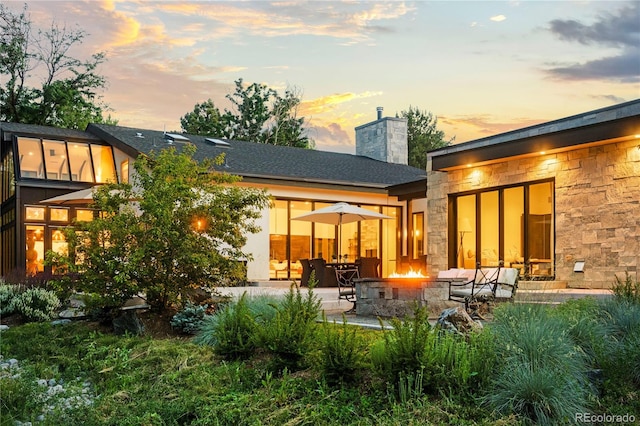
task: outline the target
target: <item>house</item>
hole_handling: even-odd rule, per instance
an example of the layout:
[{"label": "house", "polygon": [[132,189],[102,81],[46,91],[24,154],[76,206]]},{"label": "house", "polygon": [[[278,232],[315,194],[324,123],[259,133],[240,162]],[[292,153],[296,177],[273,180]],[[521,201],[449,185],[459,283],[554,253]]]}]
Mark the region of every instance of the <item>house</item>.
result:
[{"label": "house", "polygon": [[525,128],[432,151],[427,154],[427,252],[432,271],[456,267],[474,267],[477,263],[494,266],[500,262],[519,269],[523,280],[547,280],[548,284],[580,288],[609,288],[615,280],[615,275],[623,276],[626,271],[637,279],[640,268],[640,99]]},{"label": "house", "polygon": [[[424,210],[426,206],[426,172],[406,165],[406,120],[382,117],[380,108],[377,119],[356,129],[357,149],[361,156],[157,131],[92,123],[83,131],[10,123],[0,123],[2,170],[2,222],[0,248],[0,276],[23,269],[30,273],[43,272],[44,252],[66,250],[66,243],[60,229],[77,219],[88,220],[96,213],[89,208],[87,202],[57,205],[44,204],[40,201],[112,181],[127,182],[136,156],[172,146],[178,149],[186,143],[193,143],[197,148],[195,159],[213,158],[224,152],[225,160],[219,169],[243,177],[241,185],[267,189],[273,200],[273,206],[265,209],[258,223],[262,230],[257,234],[249,235],[246,250],[253,256],[246,266],[249,281],[299,278],[303,270],[298,259],[322,257],[329,261],[338,253],[346,254],[348,260],[364,257],[379,257],[382,262],[382,274],[395,272],[401,260],[421,258],[424,252]],[[345,224],[342,228],[342,247],[338,251],[336,226],[291,220],[298,215],[343,200],[384,214],[394,219]]]}]

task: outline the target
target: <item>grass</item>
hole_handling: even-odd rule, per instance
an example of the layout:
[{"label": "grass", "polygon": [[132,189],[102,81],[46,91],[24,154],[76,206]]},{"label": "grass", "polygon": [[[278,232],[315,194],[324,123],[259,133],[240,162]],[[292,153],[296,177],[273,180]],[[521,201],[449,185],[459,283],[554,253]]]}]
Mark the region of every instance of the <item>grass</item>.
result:
[{"label": "grass", "polygon": [[[274,339],[238,357],[216,352],[211,344],[229,336],[213,335],[217,330],[215,321],[208,325],[209,340],[196,344],[197,339],[183,337],[117,336],[90,321],[54,326],[46,322],[14,326],[0,334],[0,352],[5,359],[18,358],[21,369],[20,375],[11,379],[0,371],[0,426],[29,421],[45,425],[449,425],[571,424],[575,411],[640,416],[640,378],[633,372],[640,371],[640,307],[629,302],[618,303],[589,300],[571,301],[555,307],[506,304],[495,310],[495,319],[483,332],[465,337],[439,334],[419,315],[387,332],[354,327],[343,323],[316,323],[317,331],[309,330],[308,313],[315,310],[315,301],[291,293],[287,303],[278,307],[250,299],[241,311],[257,320],[250,327],[282,327],[276,338],[288,340],[287,354],[303,357],[287,368],[273,369],[274,361],[284,355],[274,350]],[[63,381],[68,392],[56,402],[33,383],[38,379]],[[63,408],[62,401],[74,395],[83,383],[89,383],[93,404]],[[588,371],[603,370],[605,379],[598,383],[591,382]],[[391,367],[393,382],[378,373]],[[233,331],[238,323],[231,321],[225,326]],[[297,338],[303,351],[297,351],[293,343]],[[403,359],[411,360],[406,367],[397,363]],[[297,322],[299,329],[284,327]]]}]

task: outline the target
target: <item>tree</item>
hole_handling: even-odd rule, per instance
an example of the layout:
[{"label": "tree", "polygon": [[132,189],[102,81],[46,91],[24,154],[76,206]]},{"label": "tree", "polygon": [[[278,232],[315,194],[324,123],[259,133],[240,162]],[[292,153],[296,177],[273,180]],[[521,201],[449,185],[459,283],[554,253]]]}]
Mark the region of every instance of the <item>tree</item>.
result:
[{"label": "tree", "polygon": [[193,287],[225,285],[226,280],[240,278],[245,271],[240,260],[250,258],[250,254],[242,252],[247,233],[253,233],[259,230],[254,221],[269,201],[265,191],[237,186],[240,177],[211,170],[213,166],[222,162],[222,158],[199,163],[193,159],[195,147],[189,143],[178,153],[174,147],[146,157],[140,156],[134,164],[136,173],[132,184],[112,184],[101,186],[94,197],[95,206],[102,212],[100,217],[88,222],[80,222],[66,233],[69,244],[69,255],[56,257],[49,253],[52,265],[82,274],[82,280],[76,284],[78,290],[99,294],[104,306],[119,306],[131,297],[142,291],[153,308],[163,309],[176,302],[180,296]]},{"label": "tree", "polygon": [[426,156],[427,152],[432,150],[450,145],[453,141],[455,137],[446,142],[445,136],[443,131],[437,129],[437,118],[427,111],[421,111],[418,107],[414,108],[410,106],[408,110],[400,112],[400,116],[407,119],[408,147],[408,162],[411,166],[423,169],[426,169]]},{"label": "tree", "polygon": [[[59,127],[83,129],[91,122],[116,124],[114,120],[102,117],[108,107],[100,102],[97,92],[106,87],[106,79],[97,72],[97,67],[105,61],[105,55],[101,53],[94,54],[91,58],[85,61],[70,56],[69,52],[76,45],[82,43],[86,33],[81,30],[71,30],[53,23],[47,31],[40,30],[34,35],[31,22],[27,14],[27,6],[19,13],[14,13],[5,6],[0,4],[0,74],[6,83],[0,89],[0,120],[21,123],[48,125]],[[32,73],[41,77],[41,82],[37,87],[29,84],[36,78]]]},{"label": "tree", "polygon": [[211,99],[200,104],[196,104],[193,111],[186,114],[180,119],[182,129],[185,133],[197,135],[225,137],[227,133],[226,131],[228,124],[221,115],[219,110]]},{"label": "tree", "polygon": [[196,104],[193,111],[186,114],[180,119],[183,132],[187,133],[272,144],[308,148],[312,145],[312,141],[305,135],[304,118],[297,116],[299,106],[301,101],[296,89],[287,89],[283,98],[274,90],[263,84],[253,83],[245,87],[241,78],[235,81],[235,91],[225,97],[232,103],[232,110],[225,109],[223,114],[210,99],[202,104]]}]

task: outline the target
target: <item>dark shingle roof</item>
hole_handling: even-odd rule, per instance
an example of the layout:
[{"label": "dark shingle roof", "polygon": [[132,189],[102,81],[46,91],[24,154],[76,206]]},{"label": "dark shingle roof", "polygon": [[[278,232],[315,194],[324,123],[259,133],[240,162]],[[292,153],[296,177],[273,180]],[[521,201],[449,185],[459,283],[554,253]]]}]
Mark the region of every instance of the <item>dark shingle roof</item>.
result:
[{"label": "dark shingle roof", "polygon": [[56,127],[28,124],[5,122],[0,122],[0,127],[4,133],[18,133],[24,135],[31,135],[39,137],[47,137],[63,139],[79,139],[99,142],[101,140],[93,134],[83,131],[71,129],[57,128]]},{"label": "dark shingle roof", "polygon": [[[426,172],[420,169],[408,166],[383,162],[366,157],[346,154],[242,141],[219,139],[230,144],[226,147],[218,146],[201,136],[180,134],[188,138],[197,148],[195,159],[214,158],[222,153],[226,154],[225,166],[221,166],[221,170],[248,178],[297,181],[302,182],[384,188],[420,181],[426,181]],[[168,146],[164,132],[150,130],[100,124],[89,124],[87,131],[105,140],[131,156],[152,151],[158,151]],[[185,142],[175,141],[173,145],[179,149]]]}]

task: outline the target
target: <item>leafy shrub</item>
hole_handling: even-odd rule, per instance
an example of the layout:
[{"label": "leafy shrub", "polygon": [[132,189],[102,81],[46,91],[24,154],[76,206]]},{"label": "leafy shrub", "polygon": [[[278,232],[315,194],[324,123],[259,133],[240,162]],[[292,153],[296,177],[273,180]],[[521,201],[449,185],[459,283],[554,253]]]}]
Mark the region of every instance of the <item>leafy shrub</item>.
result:
[{"label": "leafy shrub", "polygon": [[377,343],[372,349],[372,362],[376,371],[387,381],[395,386],[399,385],[401,376],[414,375],[422,371],[425,365],[425,354],[431,335],[431,327],[428,321],[428,309],[416,305],[412,318],[402,321],[396,318],[391,319],[392,330],[383,330],[384,343]]},{"label": "leafy shrub", "polygon": [[236,303],[232,303],[225,306],[213,315],[209,316],[205,319],[199,332],[194,341],[195,343],[212,346],[217,354],[227,359],[246,359],[255,351],[255,335],[256,323],[247,302],[246,293],[244,293]]},{"label": "leafy shrub", "polygon": [[592,389],[587,378],[587,363],[584,354],[573,342],[566,332],[567,324],[560,317],[552,315],[547,306],[525,305],[504,305],[495,311],[495,321],[492,327],[495,338],[499,360],[498,367],[484,400],[486,404],[500,414],[514,413],[529,422],[546,425],[572,422],[575,414],[581,412],[587,412]]},{"label": "leafy shrub", "polygon": [[428,321],[428,308],[416,306],[413,317],[404,321],[392,318],[391,323],[394,328],[390,331],[384,331],[384,340],[371,347],[371,359],[375,369],[388,382],[392,383],[398,391],[401,400],[407,395],[420,395],[416,386],[421,386],[420,392],[436,393],[441,392],[453,392],[457,394],[472,393],[478,390],[489,377],[495,358],[493,339],[489,332],[473,333],[466,337],[432,328]]},{"label": "leafy shrub", "polygon": [[19,313],[28,321],[46,321],[53,318],[57,309],[60,305],[60,301],[54,292],[39,288],[30,288],[19,294],[14,300],[15,311]]},{"label": "leafy shrub", "polygon": [[286,368],[290,371],[295,371],[301,368],[305,357],[311,350],[316,335],[317,327],[316,320],[319,314],[321,302],[313,292],[311,282],[307,295],[304,299],[298,288],[293,285],[280,304],[274,306],[276,312],[272,319],[257,328],[257,341],[260,346],[270,352],[275,357],[273,366],[276,371],[281,371]]},{"label": "leafy shrub", "polygon": [[9,315],[15,312],[15,299],[18,294],[16,287],[12,285],[4,284],[3,281],[0,285],[0,315]]},{"label": "leafy shrub", "polygon": [[612,287],[612,290],[616,298],[621,300],[640,305],[640,281],[635,280],[631,277],[627,271],[625,271],[625,278],[623,281],[617,274],[615,277],[615,281]]},{"label": "leafy shrub", "polygon": [[348,325],[344,314],[342,325],[331,324],[327,321],[326,316],[323,316],[323,323],[322,332],[320,337],[321,347],[321,356],[319,364],[323,375],[329,384],[346,383],[353,383],[359,370],[363,366],[365,345],[363,337],[357,333],[356,327]]},{"label": "leafy shrub", "polygon": [[208,305],[195,305],[191,303],[187,303],[185,307],[175,315],[172,318],[170,322],[171,326],[180,333],[191,334],[196,334],[202,325],[206,316]]}]

